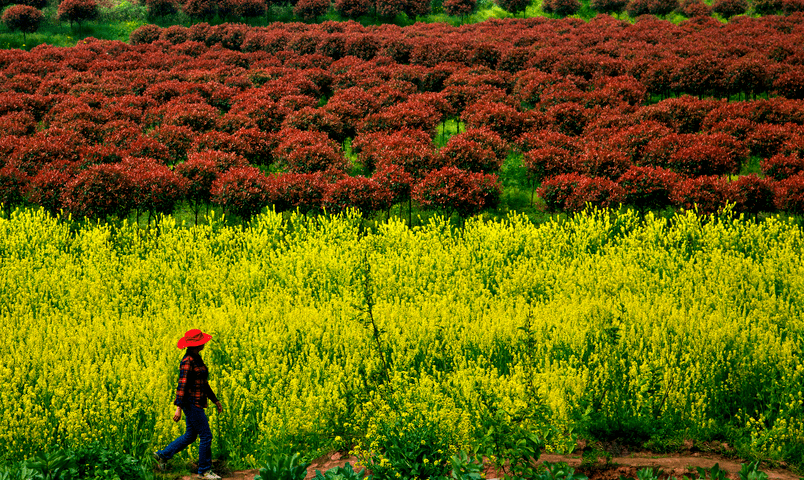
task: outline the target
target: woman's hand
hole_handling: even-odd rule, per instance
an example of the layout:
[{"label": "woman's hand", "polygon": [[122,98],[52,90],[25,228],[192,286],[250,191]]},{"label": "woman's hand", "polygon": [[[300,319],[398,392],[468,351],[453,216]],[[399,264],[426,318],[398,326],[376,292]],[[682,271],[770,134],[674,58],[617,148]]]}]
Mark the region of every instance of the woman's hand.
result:
[{"label": "woman's hand", "polygon": [[181,419],[181,412],[182,412],[180,407],[177,407],[175,412],[172,418],[173,418],[174,421],[177,422]]},{"label": "woman's hand", "polygon": [[223,408],[220,402],[220,401],[216,402],[215,401],[215,405],[218,413],[223,413]]}]

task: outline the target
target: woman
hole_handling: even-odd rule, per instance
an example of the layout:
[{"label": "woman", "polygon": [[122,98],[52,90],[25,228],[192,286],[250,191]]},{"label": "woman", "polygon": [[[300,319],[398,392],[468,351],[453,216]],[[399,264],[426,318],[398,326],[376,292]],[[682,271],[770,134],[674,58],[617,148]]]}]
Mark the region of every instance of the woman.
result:
[{"label": "woman", "polygon": [[219,414],[223,412],[222,406],[208,384],[208,370],[199,354],[206,343],[213,337],[197,329],[193,329],[186,332],[184,336],[177,343],[178,348],[187,350],[181,361],[177,391],[174,403],[177,407],[173,416],[174,421],[179,422],[183,410],[186,420],[186,430],[184,434],[176,439],[164,449],[153,453],[154,457],[161,467],[176,454],[194,442],[200,436],[198,471],[198,479],[215,480],[222,478],[211,471],[211,450],[212,436],[207,416],[204,410],[208,404],[208,400],[215,404]]}]

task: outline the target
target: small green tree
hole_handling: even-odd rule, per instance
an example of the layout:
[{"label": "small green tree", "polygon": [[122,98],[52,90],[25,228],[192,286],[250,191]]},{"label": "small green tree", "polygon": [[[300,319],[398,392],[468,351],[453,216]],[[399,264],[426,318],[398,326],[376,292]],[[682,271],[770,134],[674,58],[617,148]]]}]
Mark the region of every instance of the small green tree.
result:
[{"label": "small green tree", "polygon": [[6,10],[2,16],[2,22],[11,32],[18,31],[22,32],[25,40],[27,41],[26,37],[27,33],[33,33],[37,31],[43,19],[43,15],[41,11],[31,6],[25,5],[13,5]]}]

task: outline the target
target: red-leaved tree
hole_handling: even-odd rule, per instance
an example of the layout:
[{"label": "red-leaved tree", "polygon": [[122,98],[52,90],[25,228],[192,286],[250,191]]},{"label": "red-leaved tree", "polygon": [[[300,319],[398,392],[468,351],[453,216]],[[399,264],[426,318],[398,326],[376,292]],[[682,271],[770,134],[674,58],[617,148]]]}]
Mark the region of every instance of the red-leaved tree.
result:
[{"label": "red-leaved tree", "polygon": [[388,210],[392,204],[393,195],[390,189],[371,178],[347,176],[329,185],[323,200],[323,204],[330,212],[342,212],[350,208],[358,210],[365,215],[378,211]]},{"label": "red-leaved tree", "polygon": [[487,209],[496,207],[499,203],[502,191],[501,183],[496,175],[469,172],[453,167],[445,167],[428,173],[412,190],[412,199],[425,208],[439,209],[449,216],[454,212],[463,217],[471,216]]},{"label": "red-leaved tree", "polygon": [[220,175],[213,183],[211,189],[211,202],[222,206],[226,213],[233,214],[247,221],[260,212],[268,203],[269,182],[267,177],[255,167],[241,167],[231,169]]},{"label": "red-leaved tree", "polygon": [[671,200],[676,207],[682,208],[688,210],[696,209],[700,214],[712,214],[716,213],[723,208],[727,200],[728,184],[726,180],[722,177],[716,176],[701,176],[697,177],[684,179],[678,182],[675,189],[671,195]]},{"label": "red-leaved tree", "polygon": [[125,167],[121,164],[101,164],[92,166],[80,173],[66,184],[62,192],[61,201],[63,208],[75,217],[106,218],[113,216],[125,218],[131,210],[133,203],[133,189]]},{"label": "red-leaved tree", "polygon": [[671,205],[670,196],[681,177],[675,172],[657,167],[633,166],[618,179],[619,184],[623,189],[624,196],[623,203],[633,206],[641,212],[651,209],[661,209]]},{"label": "red-leaved tree", "polygon": [[80,24],[88,20],[93,20],[97,18],[99,14],[98,4],[96,0],[62,0],[58,7],[57,14],[59,20],[68,21],[71,27],[75,23]]},{"label": "red-leaved tree", "polygon": [[1,21],[9,30],[22,32],[25,40],[28,33],[33,33],[37,31],[43,19],[43,14],[39,9],[26,5],[13,5],[3,12]]}]

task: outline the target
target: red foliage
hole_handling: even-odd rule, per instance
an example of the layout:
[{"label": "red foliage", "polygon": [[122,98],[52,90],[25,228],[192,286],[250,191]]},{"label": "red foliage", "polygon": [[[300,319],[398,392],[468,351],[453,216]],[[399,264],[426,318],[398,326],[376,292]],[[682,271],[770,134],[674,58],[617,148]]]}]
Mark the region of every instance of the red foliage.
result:
[{"label": "red foliage", "polygon": [[389,164],[377,169],[377,170],[371,178],[380,185],[391,192],[391,204],[398,203],[409,198],[414,180],[413,176],[406,172],[404,168],[399,165]]},{"label": "red foliage", "polygon": [[717,0],[713,5],[712,10],[715,12],[728,19],[734,16],[744,14],[748,8],[748,3],[744,0]]},{"label": "red foliage", "polygon": [[307,21],[311,21],[318,17],[323,16],[328,10],[330,6],[330,0],[298,0],[293,10],[294,15],[303,20]]},{"label": "red foliage", "polygon": [[268,194],[267,201],[278,212],[296,209],[303,214],[320,209],[328,186],[326,179],[321,172],[314,173],[284,173],[276,175],[271,175],[268,179]]},{"label": "red foliage", "polygon": [[7,166],[0,168],[0,205],[5,208],[11,208],[22,204],[29,179],[27,175],[22,171],[12,166]]},{"label": "red foliage", "polygon": [[804,214],[804,174],[798,174],[782,180],[778,182],[776,193],[776,198],[775,202],[778,209],[789,213],[799,215]]},{"label": "red foliage", "polygon": [[725,204],[729,188],[727,180],[719,176],[701,176],[697,177],[684,179],[678,182],[676,187],[671,196],[671,200],[675,206],[689,210],[697,209],[697,212],[703,214],[713,214],[718,212]]},{"label": "red foliage", "polygon": [[309,106],[287,115],[282,127],[303,130],[313,130],[325,133],[332,139],[338,142],[342,142],[347,138],[344,134],[344,126],[340,118],[323,108],[314,108]]},{"label": "red foliage", "polygon": [[162,30],[159,26],[150,24],[148,25],[144,25],[132,31],[129,37],[129,42],[133,45],[140,45],[153,43],[159,39]]},{"label": "red foliage", "polygon": [[167,149],[167,163],[174,164],[182,161],[186,159],[187,153],[193,141],[194,134],[193,130],[186,126],[166,125],[160,125],[146,134],[157,141]]},{"label": "red foliage", "polygon": [[93,20],[97,18],[99,14],[98,5],[96,0],[62,0],[58,7],[57,15],[59,20],[67,21],[71,24],[76,23],[80,24],[85,21],[89,20]]},{"label": "red foliage", "polygon": [[795,130],[795,125],[781,125],[762,123],[755,126],[748,134],[746,139],[746,143],[752,155],[760,157],[764,159],[769,158],[777,154],[781,149],[786,140],[792,135]]},{"label": "red foliage", "polygon": [[526,169],[530,178],[537,183],[542,181],[543,179],[569,173],[575,171],[575,157],[569,150],[553,146],[549,145],[528,150],[524,155],[523,160],[523,165]]},{"label": "red foliage", "polygon": [[577,159],[576,166],[579,172],[591,177],[600,177],[615,180],[621,176],[627,170],[632,166],[628,155],[609,142],[596,142],[592,141],[585,146],[583,154]]},{"label": "red foliage", "polygon": [[679,12],[690,18],[701,17],[710,17],[712,12],[712,7],[700,0],[687,0],[681,2],[679,8]]},{"label": "red foliage", "polygon": [[[152,18],[157,17],[163,17],[175,14],[178,10],[179,5],[178,5],[176,0],[145,0],[148,16]],[[137,42],[140,43],[152,43],[150,42]],[[139,35],[145,32],[140,32]]]},{"label": "red foliage", "polygon": [[402,167],[404,171],[414,178],[420,178],[428,171],[440,166],[433,144],[429,135],[421,130],[403,129],[393,132],[360,133],[353,141],[351,145],[353,152],[357,154],[365,172],[370,172],[375,169],[380,170],[393,165]]},{"label": "red foliage", "polygon": [[546,13],[554,14],[560,17],[564,17],[576,14],[581,9],[581,4],[579,0],[544,0],[542,3],[542,10]]},{"label": "red foliage", "polygon": [[492,102],[479,102],[471,105],[464,111],[462,117],[468,128],[477,128],[486,127],[508,141],[512,141],[523,133],[529,127],[526,123],[526,117],[523,113],[508,105],[502,103]]},{"label": "red foliage", "polygon": [[566,102],[550,107],[546,112],[548,121],[554,125],[558,131],[567,135],[580,135],[588,122],[587,111],[583,106],[573,102]]},{"label": "red foliage", "polygon": [[262,210],[269,202],[269,179],[261,173],[259,169],[250,166],[233,168],[220,175],[213,183],[211,189],[211,201],[216,204],[221,205],[227,213],[236,215],[243,219],[248,220]]},{"label": "red foliage", "polygon": [[71,177],[69,173],[55,168],[45,167],[34,176],[30,178],[25,192],[25,196],[28,202],[32,204],[41,206],[47,211],[54,215],[58,213],[62,207],[61,200],[62,190]]},{"label": "red foliage", "polygon": [[0,132],[4,132],[5,135],[22,136],[28,136],[34,133],[37,123],[35,118],[27,112],[12,112],[0,117]]},{"label": "red foliage", "polygon": [[253,120],[261,130],[268,132],[275,132],[282,128],[282,123],[289,112],[288,110],[272,100],[263,98],[258,98],[235,103],[229,113],[245,115]]},{"label": "red foliage", "polygon": [[33,33],[37,31],[44,17],[41,11],[31,6],[25,5],[13,5],[3,12],[1,21],[10,31],[19,31],[25,34],[29,33]]},{"label": "red foliage", "polygon": [[494,132],[485,128],[471,128],[462,133],[452,136],[448,142],[439,152],[442,159],[441,165],[451,166],[474,172],[495,173],[499,171],[507,155],[507,146],[504,140]]},{"label": "red foliage", "polygon": [[443,10],[448,15],[463,17],[472,13],[475,9],[477,5],[477,0],[445,0],[443,3]]},{"label": "red foliage", "polygon": [[355,18],[368,14],[371,4],[370,0],[335,0],[334,5],[335,10],[342,15],[348,18]]},{"label": "red foliage", "polygon": [[773,88],[778,95],[785,97],[788,99],[795,99],[799,100],[804,99],[804,67],[796,66],[778,76],[773,82]]},{"label": "red foliage", "polygon": [[376,14],[380,17],[390,19],[403,12],[407,5],[407,0],[375,0],[374,5]]},{"label": "red foliage", "polygon": [[804,172],[804,157],[796,155],[786,155],[778,154],[762,161],[760,165],[763,174],[778,180],[781,180],[798,174]]},{"label": "red foliage", "polygon": [[91,166],[77,175],[64,186],[61,197],[61,202],[64,209],[75,217],[105,218],[115,215],[121,218],[127,216],[133,204],[132,191],[132,186],[125,167],[121,164],[102,164]]},{"label": "red foliage", "polygon": [[184,198],[190,182],[184,177],[176,174],[166,166],[149,160],[132,160],[124,160],[124,164],[127,168],[128,179],[132,186],[133,204],[140,211],[147,211],[150,217],[157,214],[168,214],[172,213],[177,202]]},{"label": "red foliage", "polygon": [[436,127],[441,120],[441,116],[431,104],[418,101],[407,101],[389,107],[367,117],[360,123],[359,130],[363,132],[394,131],[406,128],[428,132],[431,136],[435,136]]},{"label": "red foliage", "polygon": [[182,7],[183,13],[193,19],[204,20],[213,18],[217,12],[217,3],[213,0],[187,0]]},{"label": "red foliage", "polygon": [[356,209],[365,214],[377,211],[386,210],[392,206],[393,195],[390,189],[373,179],[364,177],[351,177],[347,176],[329,185],[323,200],[323,206],[332,212],[342,212],[350,208]]},{"label": "red foliage", "polygon": [[172,159],[170,153],[167,147],[151,137],[145,136],[141,136],[130,143],[128,148],[125,153],[131,157],[150,158],[158,161],[161,163],[169,163]]},{"label": "red foliage", "polygon": [[196,218],[201,205],[209,202],[211,198],[211,191],[212,185],[221,172],[218,164],[215,159],[205,156],[196,156],[176,166],[175,172],[186,179],[186,196],[196,214]]},{"label": "red foliage", "polygon": [[662,168],[633,166],[618,179],[619,185],[623,188],[624,194],[623,203],[634,206],[642,211],[649,209],[660,209],[671,205],[670,196],[681,177],[674,172]]},{"label": "red foliage", "polygon": [[280,141],[274,152],[274,156],[281,166],[291,173],[310,173],[320,171],[348,171],[351,166],[346,158],[342,154],[340,146],[331,140],[326,134],[315,131],[305,131],[293,129],[284,129],[279,133]]},{"label": "red foliage", "polygon": [[467,172],[454,167],[446,167],[429,172],[413,189],[411,196],[421,207],[440,209],[449,214],[455,212],[464,217],[476,214],[483,210],[496,207],[499,203],[502,192],[502,187],[497,176],[488,174]]},{"label": "red foliage", "polygon": [[545,203],[548,209],[554,212],[563,211],[566,207],[567,201],[581,182],[589,178],[585,176],[574,172],[554,176],[548,178],[542,182],[537,192],[539,196]]},{"label": "red foliage", "polygon": [[727,197],[729,201],[735,204],[735,211],[740,213],[757,214],[761,212],[771,212],[775,210],[775,186],[771,180],[759,177],[753,174],[741,176],[728,185]]},{"label": "red foliage", "polygon": [[623,188],[613,181],[609,179],[597,177],[584,177],[578,183],[566,200],[565,206],[565,210],[572,212],[578,212],[583,210],[588,205],[604,208],[611,208],[619,205],[623,202],[624,196]]}]

